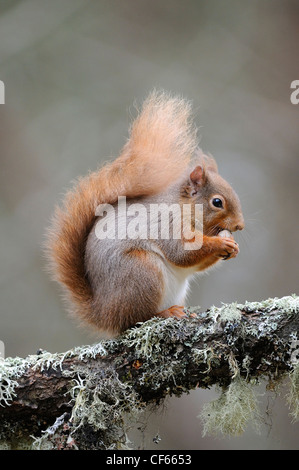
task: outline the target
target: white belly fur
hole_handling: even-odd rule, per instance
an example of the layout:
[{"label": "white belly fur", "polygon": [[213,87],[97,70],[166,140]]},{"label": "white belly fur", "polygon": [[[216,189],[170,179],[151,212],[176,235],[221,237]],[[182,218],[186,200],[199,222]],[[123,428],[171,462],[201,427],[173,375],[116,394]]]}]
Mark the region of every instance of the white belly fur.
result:
[{"label": "white belly fur", "polygon": [[189,282],[191,279],[197,272],[196,267],[186,268],[178,267],[168,262],[163,253],[155,244],[152,244],[151,248],[153,252],[159,254],[159,256],[156,260],[162,272],[164,280],[164,293],[159,307],[159,311],[165,310],[174,305],[184,306],[187,295],[189,291]]},{"label": "white belly fur", "polygon": [[165,283],[165,288],[163,298],[159,309],[160,311],[165,310],[170,307],[174,305],[179,305],[184,306],[187,295],[189,291],[189,281],[191,276],[195,274],[196,270],[193,268],[182,268],[174,266],[167,262],[165,262],[163,271]]}]

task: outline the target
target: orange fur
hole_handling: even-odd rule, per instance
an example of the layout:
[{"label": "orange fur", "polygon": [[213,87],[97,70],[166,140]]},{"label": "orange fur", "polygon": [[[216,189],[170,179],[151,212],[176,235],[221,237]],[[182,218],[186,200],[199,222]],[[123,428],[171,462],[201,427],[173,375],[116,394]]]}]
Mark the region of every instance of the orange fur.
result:
[{"label": "orange fur", "polygon": [[159,193],[180,177],[189,165],[191,157],[197,146],[195,130],[190,122],[191,110],[189,103],[184,100],[161,93],[153,92],[144,103],[141,112],[132,125],[129,139],[118,159],[95,172],[78,181],[75,187],[67,193],[63,207],[56,209],[52,225],[49,230],[46,248],[54,278],[66,288],[66,292],[80,315],[88,319],[93,295],[92,290],[86,275],[84,261],[86,241],[89,233],[94,223],[96,207],[102,203],[115,203],[119,195],[131,198]]}]

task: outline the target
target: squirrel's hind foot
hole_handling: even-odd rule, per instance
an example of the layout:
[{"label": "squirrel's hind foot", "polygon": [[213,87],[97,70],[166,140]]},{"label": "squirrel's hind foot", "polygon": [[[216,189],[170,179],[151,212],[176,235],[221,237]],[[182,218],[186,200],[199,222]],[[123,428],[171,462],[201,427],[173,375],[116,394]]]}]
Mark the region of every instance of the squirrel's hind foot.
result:
[{"label": "squirrel's hind foot", "polygon": [[156,314],[156,316],[164,318],[168,318],[172,317],[177,319],[181,319],[181,318],[186,316],[186,314],[184,311],[184,306],[182,306],[174,305],[165,310],[162,311]]}]

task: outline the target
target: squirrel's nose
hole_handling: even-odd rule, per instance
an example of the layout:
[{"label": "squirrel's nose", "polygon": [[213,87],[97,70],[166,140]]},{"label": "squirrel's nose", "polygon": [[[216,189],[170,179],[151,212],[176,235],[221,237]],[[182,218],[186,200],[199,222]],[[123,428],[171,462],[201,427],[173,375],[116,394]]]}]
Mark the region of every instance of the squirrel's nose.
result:
[{"label": "squirrel's nose", "polygon": [[243,222],[239,222],[235,227],[235,229],[236,231],[241,230],[243,230],[245,226],[245,223]]}]

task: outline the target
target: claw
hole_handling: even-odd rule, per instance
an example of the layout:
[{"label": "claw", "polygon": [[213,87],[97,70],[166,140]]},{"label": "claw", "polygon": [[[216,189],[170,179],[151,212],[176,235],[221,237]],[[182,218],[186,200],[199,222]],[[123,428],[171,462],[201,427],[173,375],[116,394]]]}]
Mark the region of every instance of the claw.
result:
[{"label": "claw", "polygon": [[231,257],[232,253],[227,252],[227,255],[223,256],[222,259],[225,260],[229,259]]}]

